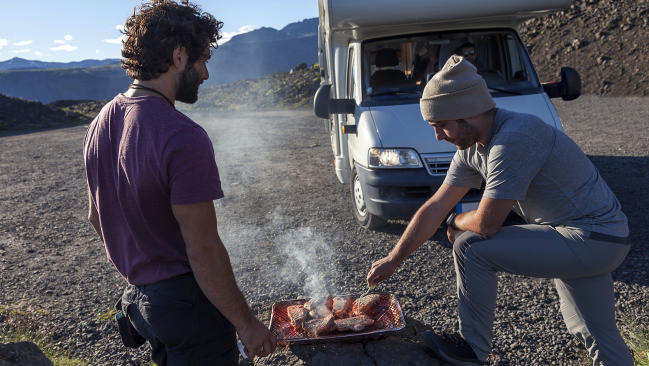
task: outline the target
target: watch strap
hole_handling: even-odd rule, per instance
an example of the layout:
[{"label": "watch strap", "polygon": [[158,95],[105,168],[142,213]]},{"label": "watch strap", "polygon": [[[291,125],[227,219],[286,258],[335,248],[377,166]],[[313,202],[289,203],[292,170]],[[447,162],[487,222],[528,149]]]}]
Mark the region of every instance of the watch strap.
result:
[{"label": "watch strap", "polygon": [[446,222],[447,226],[455,230],[457,230],[457,227],[456,227],[454,222],[455,218],[457,215],[457,213],[453,212],[447,217]]}]

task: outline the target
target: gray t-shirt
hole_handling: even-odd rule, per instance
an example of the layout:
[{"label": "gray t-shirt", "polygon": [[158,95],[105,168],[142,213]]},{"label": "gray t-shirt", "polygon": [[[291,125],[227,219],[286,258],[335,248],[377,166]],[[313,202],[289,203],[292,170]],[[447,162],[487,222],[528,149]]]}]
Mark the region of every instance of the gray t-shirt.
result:
[{"label": "gray t-shirt", "polygon": [[444,183],[454,186],[479,188],[484,178],[485,183],[484,196],[489,198],[517,200],[512,209],[531,224],[565,226],[617,236],[628,236],[627,218],[621,210],[621,205],[596,168],[574,141],[562,132],[545,123],[536,116],[498,109],[494,121],[491,138],[487,146],[481,147],[477,144],[455,153]]}]

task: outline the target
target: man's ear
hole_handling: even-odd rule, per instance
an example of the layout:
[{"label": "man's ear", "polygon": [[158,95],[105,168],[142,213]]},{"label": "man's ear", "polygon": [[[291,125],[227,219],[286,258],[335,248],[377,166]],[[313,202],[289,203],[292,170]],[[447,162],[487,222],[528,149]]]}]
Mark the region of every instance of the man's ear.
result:
[{"label": "man's ear", "polygon": [[184,69],[184,63],[186,62],[187,56],[186,52],[184,47],[179,46],[173,49],[173,66],[179,69]]}]

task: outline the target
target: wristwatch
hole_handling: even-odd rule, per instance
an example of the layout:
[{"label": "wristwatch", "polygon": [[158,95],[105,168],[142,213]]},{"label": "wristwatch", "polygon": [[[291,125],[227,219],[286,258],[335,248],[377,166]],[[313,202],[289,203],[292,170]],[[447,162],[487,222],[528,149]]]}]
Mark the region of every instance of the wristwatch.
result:
[{"label": "wristwatch", "polygon": [[458,215],[454,212],[452,212],[448,217],[446,220],[446,222],[447,226],[455,230],[458,230],[458,228],[456,227],[454,222],[455,218]]}]

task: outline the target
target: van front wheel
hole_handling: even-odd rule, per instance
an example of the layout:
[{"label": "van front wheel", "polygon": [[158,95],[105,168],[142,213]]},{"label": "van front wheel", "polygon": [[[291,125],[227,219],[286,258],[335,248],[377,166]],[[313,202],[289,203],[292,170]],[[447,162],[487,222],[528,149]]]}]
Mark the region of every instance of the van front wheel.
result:
[{"label": "van front wheel", "polygon": [[369,229],[375,229],[383,226],[387,223],[384,218],[371,214],[367,209],[361,183],[356,171],[356,169],[352,169],[350,187],[352,202],[352,209],[356,220],[360,226]]}]

